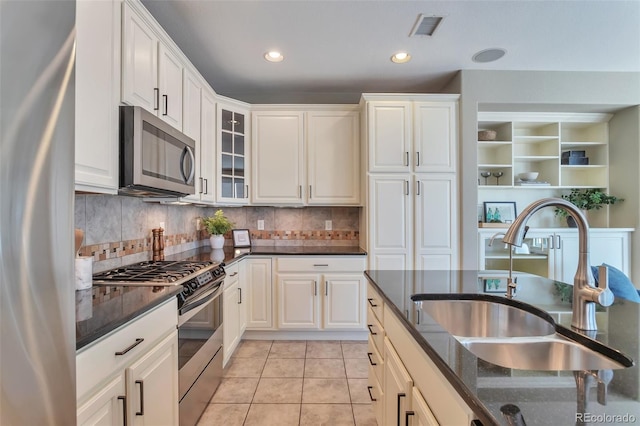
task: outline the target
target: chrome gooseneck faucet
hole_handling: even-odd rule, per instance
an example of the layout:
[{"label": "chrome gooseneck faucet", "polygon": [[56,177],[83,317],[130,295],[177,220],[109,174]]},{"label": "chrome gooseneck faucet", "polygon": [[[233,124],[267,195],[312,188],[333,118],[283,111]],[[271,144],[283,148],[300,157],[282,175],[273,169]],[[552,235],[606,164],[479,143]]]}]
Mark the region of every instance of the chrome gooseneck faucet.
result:
[{"label": "chrome gooseneck faucet", "polygon": [[613,303],[614,297],[608,286],[606,270],[600,276],[599,287],[595,287],[595,281],[591,271],[589,255],[589,227],[586,219],[580,210],[573,204],[563,199],[557,198],[545,198],[534,202],[527,206],[515,220],[506,232],[503,242],[512,245],[521,246],[523,242],[526,223],[534,213],[543,208],[551,206],[565,209],[575,220],[578,226],[579,240],[579,253],[578,266],[574,279],[572,321],[572,326],[577,329],[586,331],[597,330],[595,315],[595,303],[605,306],[609,306]]}]

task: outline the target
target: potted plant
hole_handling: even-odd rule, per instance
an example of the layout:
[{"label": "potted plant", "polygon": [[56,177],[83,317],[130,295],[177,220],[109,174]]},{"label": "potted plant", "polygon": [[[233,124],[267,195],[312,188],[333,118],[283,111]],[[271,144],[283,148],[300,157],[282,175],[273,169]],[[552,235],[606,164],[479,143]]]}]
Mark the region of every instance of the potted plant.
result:
[{"label": "potted plant", "polygon": [[203,223],[208,232],[211,234],[210,239],[211,247],[221,249],[224,245],[224,234],[233,229],[234,224],[226,217],[221,209],[220,209],[215,212],[214,216],[202,218]]},{"label": "potted plant", "polygon": [[[570,202],[582,210],[585,215],[588,210],[597,210],[602,208],[606,205],[612,205],[618,202],[624,201],[624,199],[614,196],[606,194],[603,190],[598,188],[586,189],[580,190],[582,189],[573,188],[569,194],[562,195],[562,198]],[[567,218],[567,223],[569,227],[577,227],[576,223],[566,210],[558,208],[556,208],[554,213],[558,216]]]}]

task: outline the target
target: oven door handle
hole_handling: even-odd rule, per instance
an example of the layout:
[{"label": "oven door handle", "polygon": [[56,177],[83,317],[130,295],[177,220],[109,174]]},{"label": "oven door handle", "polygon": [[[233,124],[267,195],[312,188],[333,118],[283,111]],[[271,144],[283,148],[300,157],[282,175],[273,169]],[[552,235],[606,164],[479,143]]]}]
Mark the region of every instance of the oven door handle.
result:
[{"label": "oven door handle", "polygon": [[183,305],[179,311],[179,315],[182,315],[208,302],[218,296],[222,291],[222,281],[218,285],[210,290],[203,293],[196,299],[188,302],[188,304]]}]

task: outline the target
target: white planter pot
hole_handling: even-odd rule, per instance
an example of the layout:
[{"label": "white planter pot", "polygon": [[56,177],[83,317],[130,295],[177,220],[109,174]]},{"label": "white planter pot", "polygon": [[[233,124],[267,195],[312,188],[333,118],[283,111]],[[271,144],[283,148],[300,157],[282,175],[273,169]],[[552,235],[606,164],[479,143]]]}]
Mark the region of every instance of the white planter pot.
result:
[{"label": "white planter pot", "polygon": [[211,248],[215,249],[219,249],[223,248],[225,239],[223,235],[211,235],[210,238],[210,242]]}]

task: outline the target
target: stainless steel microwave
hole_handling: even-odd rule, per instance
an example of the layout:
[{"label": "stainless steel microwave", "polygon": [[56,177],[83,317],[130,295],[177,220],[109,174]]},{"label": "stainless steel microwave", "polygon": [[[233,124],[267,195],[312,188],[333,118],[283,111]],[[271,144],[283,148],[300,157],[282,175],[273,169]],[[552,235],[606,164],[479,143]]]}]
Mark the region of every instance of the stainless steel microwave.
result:
[{"label": "stainless steel microwave", "polygon": [[161,196],[183,196],[195,193],[195,141],[172,127],[155,115],[140,107],[134,106],[120,106],[120,153],[119,194],[148,197]]}]

